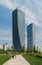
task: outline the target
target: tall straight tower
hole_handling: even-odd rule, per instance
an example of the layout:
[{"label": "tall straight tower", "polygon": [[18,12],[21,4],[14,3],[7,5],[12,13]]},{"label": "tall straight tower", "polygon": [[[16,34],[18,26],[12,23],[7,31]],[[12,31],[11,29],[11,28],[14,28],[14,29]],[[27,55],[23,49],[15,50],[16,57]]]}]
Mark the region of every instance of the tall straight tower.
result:
[{"label": "tall straight tower", "polygon": [[33,51],[34,50],[35,40],[35,25],[36,24],[32,23],[31,24],[27,26],[27,49]]},{"label": "tall straight tower", "polygon": [[12,32],[13,36],[12,34],[13,38],[12,36],[13,40],[13,45],[16,51],[21,51],[22,48],[25,44],[25,15],[21,10],[17,9],[15,9],[12,13]]}]

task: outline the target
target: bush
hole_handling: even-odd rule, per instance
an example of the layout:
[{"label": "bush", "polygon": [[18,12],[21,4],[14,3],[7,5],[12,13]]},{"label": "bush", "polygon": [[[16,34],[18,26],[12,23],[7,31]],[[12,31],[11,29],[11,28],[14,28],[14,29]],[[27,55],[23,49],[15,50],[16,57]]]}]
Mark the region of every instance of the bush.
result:
[{"label": "bush", "polygon": [[38,55],[35,56],[41,58],[42,58],[42,56]]},{"label": "bush", "polygon": [[38,54],[34,55],[39,58],[42,58],[42,55]]}]

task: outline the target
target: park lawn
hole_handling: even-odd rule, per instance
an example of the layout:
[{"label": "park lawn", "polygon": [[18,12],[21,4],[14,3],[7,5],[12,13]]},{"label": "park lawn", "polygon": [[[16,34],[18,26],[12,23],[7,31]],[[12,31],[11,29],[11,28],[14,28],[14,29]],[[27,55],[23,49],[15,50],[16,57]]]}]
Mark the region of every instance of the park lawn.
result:
[{"label": "park lawn", "polygon": [[0,54],[0,65],[4,65],[2,64],[4,63],[8,60],[9,60],[11,56],[6,54]]},{"label": "park lawn", "polygon": [[42,65],[42,58],[40,58],[30,54],[27,54],[23,55],[26,60],[32,65]]}]

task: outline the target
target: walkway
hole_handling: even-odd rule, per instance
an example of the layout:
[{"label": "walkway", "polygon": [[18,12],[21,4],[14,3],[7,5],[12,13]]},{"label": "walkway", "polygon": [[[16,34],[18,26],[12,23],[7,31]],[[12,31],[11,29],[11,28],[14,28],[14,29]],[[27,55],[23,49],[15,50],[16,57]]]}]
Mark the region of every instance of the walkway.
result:
[{"label": "walkway", "polygon": [[2,65],[30,65],[24,58],[23,56],[19,55],[17,55],[16,58],[12,59],[14,58],[12,58],[9,60],[4,64]]}]

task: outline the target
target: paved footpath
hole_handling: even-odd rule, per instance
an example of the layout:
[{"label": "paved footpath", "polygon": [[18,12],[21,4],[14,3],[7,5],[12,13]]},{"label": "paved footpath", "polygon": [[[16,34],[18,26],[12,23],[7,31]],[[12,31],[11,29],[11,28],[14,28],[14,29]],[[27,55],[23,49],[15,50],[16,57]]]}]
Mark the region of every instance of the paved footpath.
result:
[{"label": "paved footpath", "polygon": [[9,60],[4,64],[2,65],[30,65],[24,58],[23,56],[19,55],[17,55],[16,58],[12,59],[14,58],[12,58]]}]

